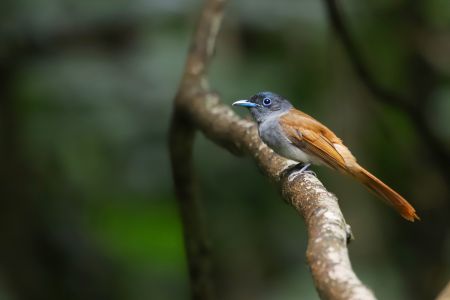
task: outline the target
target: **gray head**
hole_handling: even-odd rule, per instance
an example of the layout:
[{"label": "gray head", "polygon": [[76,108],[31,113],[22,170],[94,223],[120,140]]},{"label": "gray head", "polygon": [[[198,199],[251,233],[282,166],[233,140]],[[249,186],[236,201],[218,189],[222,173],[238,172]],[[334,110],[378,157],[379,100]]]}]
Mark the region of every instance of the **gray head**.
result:
[{"label": "gray head", "polygon": [[260,92],[251,97],[249,100],[240,100],[233,103],[233,106],[241,106],[249,108],[250,111],[254,119],[259,123],[263,122],[269,117],[281,115],[290,110],[293,106],[288,100],[281,96],[271,92]]}]

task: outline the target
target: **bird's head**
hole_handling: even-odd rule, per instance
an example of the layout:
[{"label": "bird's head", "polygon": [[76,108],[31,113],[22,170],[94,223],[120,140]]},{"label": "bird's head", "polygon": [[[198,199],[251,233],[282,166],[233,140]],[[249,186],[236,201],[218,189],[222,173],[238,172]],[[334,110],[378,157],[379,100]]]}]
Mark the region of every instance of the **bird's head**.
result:
[{"label": "bird's head", "polygon": [[232,104],[234,106],[241,106],[249,108],[250,111],[254,119],[259,123],[264,122],[268,118],[286,113],[288,111],[292,108],[292,104],[288,100],[281,96],[271,92],[261,92],[254,95],[248,100],[241,100],[237,101]]}]

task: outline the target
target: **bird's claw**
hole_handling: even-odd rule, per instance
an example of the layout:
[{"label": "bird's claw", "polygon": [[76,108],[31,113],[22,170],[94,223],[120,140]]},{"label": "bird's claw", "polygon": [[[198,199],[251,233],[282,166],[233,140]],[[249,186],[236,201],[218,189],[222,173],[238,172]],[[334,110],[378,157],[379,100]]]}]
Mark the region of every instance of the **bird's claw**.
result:
[{"label": "bird's claw", "polygon": [[314,171],[310,170],[306,170],[301,173],[306,174],[313,175],[315,177],[317,177],[316,173]]},{"label": "bird's claw", "polygon": [[302,165],[301,169],[297,171],[292,172],[288,177],[288,181],[290,182],[295,179],[298,175],[305,174],[309,174],[314,176],[317,177],[317,176],[314,171],[310,170],[308,170],[308,168],[310,165],[310,163],[307,164],[303,165]]}]

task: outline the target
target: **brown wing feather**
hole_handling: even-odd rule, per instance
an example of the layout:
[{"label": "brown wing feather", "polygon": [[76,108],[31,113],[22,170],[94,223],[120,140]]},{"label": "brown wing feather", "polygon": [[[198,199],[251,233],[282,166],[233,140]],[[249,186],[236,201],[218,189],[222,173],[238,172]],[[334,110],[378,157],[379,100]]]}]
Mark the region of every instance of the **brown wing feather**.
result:
[{"label": "brown wing feather", "polygon": [[342,141],[331,131],[322,124],[304,113],[294,109],[280,119],[280,123],[290,141],[307,153],[322,160],[331,167],[337,169],[341,168],[346,169],[346,163],[344,158],[334,146],[333,144],[338,144],[342,145]]},{"label": "brown wing feather", "polygon": [[373,175],[360,166],[358,164],[352,154],[337,136],[325,126],[310,116],[298,110],[292,109],[289,113],[280,118],[280,124],[291,142],[308,154],[318,158],[331,167],[353,176],[362,183],[377,194],[381,198],[385,200],[391,205],[406,219],[410,221],[420,220],[413,207],[400,195]]},{"label": "brown wing feather", "polygon": [[309,115],[303,112],[293,108],[289,112],[289,114],[284,115],[282,118],[284,123],[296,127],[300,127],[320,132],[323,136],[333,144],[342,144],[342,140],[335,135],[331,130],[321,123]]}]

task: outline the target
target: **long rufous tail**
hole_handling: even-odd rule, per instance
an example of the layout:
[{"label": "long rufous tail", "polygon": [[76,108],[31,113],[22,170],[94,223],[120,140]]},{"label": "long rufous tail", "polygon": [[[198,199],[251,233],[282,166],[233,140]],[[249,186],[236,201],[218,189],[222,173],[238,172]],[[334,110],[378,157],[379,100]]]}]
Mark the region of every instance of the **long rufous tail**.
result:
[{"label": "long rufous tail", "polygon": [[346,171],[348,172],[366,186],[395,209],[401,216],[409,221],[413,222],[420,219],[412,205],[400,195],[368,171],[363,168],[359,166]]}]

